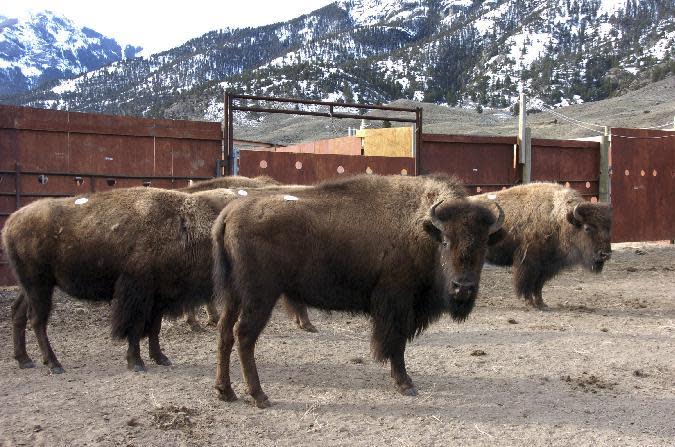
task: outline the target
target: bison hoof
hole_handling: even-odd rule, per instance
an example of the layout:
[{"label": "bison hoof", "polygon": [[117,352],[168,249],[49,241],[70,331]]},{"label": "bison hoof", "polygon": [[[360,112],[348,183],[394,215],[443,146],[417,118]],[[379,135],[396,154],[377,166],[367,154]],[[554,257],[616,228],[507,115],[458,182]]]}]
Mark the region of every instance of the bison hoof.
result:
[{"label": "bison hoof", "polygon": [[156,364],[163,366],[171,366],[172,362],[165,355],[161,354],[161,355],[154,357],[153,358]]},{"label": "bison hoof", "polygon": [[207,321],[207,325],[212,327],[216,327],[218,323],[219,320],[217,319],[210,319]]},{"label": "bison hoof", "polygon": [[20,361],[19,364],[19,368],[22,369],[28,369],[33,368],[36,366],[34,362],[32,360],[28,359],[29,360]]},{"label": "bison hoof", "polygon": [[312,333],[317,333],[318,331],[318,329],[311,323],[308,323],[304,324],[299,324],[300,329],[301,329],[304,331]]},{"label": "bison hoof", "polygon": [[418,392],[415,386],[411,386],[408,385],[399,387],[399,391],[402,395],[409,396],[417,396]]},{"label": "bison hoof", "polygon": [[255,400],[255,404],[257,408],[262,409],[264,409],[272,406],[271,401],[270,403],[269,399],[265,398],[264,400]]},{"label": "bison hoof", "polygon": [[218,392],[218,398],[221,400],[229,402],[233,402],[237,400],[238,398],[236,394],[232,389],[233,388],[220,388],[219,386],[215,386]]},{"label": "bison hoof", "polygon": [[57,366],[49,368],[49,373],[53,375],[58,374],[63,374],[65,371],[63,367],[61,366]]},{"label": "bison hoof", "polygon": [[551,309],[549,306],[542,302],[540,303],[538,303],[534,304],[534,306],[537,310],[542,311],[550,311]]},{"label": "bison hoof", "polygon": [[130,371],[137,372],[147,372],[147,370],[144,364],[142,363],[136,363],[132,365],[127,366]]}]

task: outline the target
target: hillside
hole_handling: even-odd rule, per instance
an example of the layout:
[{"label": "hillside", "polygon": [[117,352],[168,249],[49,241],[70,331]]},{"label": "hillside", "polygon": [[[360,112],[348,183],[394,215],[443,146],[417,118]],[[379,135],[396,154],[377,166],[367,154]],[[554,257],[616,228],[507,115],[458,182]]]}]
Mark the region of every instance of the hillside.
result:
[{"label": "hillside", "polygon": [[555,0],[341,0],[293,20],[254,28],[214,30],[167,52],[118,62],[28,94],[5,98],[4,102],[42,107],[143,116],[196,119],[218,119],[223,89],[237,92],[376,103],[407,100],[477,108],[509,108],[516,100],[520,82],[529,96],[554,107],[615,97],[675,72],[673,45],[675,41],[675,0]]},{"label": "hillside", "polygon": [[[549,113],[535,111],[528,113],[528,125],[532,128],[533,138],[578,138],[596,136],[603,132],[600,126],[645,128],[672,124],[675,117],[675,75],[618,97],[559,108],[554,111],[584,123],[571,123]],[[265,114],[261,114],[257,119],[241,121],[235,129],[235,137],[282,144],[290,144],[324,138],[346,135],[348,127],[359,127],[360,122],[356,120],[345,120]],[[407,107],[423,107],[423,126],[425,133],[492,135],[516,135],[518,118],[503,110],[488,110],[478,113],[472,108],[450,107],[399,99],[390,104]],[[368,126],[381,127],[380,122],[372,121]]]},{"label": "hillside", "polygon": [[103,35],[88,27],[80,27],[67,18],[46,11],[41,13],[18,18],[0,16],[0,97],[9,97],[25,93],[49,82],[77,76],[127,58],[134,58],[141,48],[127,45],[124,50],[115,39]]}]

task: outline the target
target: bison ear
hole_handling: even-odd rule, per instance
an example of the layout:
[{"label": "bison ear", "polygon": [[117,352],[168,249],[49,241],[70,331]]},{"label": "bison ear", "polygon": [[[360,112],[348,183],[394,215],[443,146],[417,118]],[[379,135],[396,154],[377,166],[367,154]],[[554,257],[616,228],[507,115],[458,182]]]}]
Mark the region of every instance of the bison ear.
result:
[{"label": "bison ear", "polygon": [[440,230],[429,220],[424,220],[423,225],[423,227],[425,231],[431,238],[437,242],[441,243],[443,239],[442,238],[442,234]]}]

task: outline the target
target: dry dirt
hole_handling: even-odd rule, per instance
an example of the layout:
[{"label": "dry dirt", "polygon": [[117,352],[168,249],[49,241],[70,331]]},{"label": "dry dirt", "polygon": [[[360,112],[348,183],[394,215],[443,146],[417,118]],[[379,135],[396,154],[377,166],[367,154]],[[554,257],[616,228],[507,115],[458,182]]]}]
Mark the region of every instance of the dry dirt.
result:
[{"label": "dry dirt", "polygon": [[[0,442],[4,445],[367,445],[411,446],[424,445],[627,445],[632,446],[673,445],[675,438],[675,246],[667,244],[620,244],[602,276],[572,270],[546,285],[544,298],[553,308],[548,312],[533,311],[514,298],[508,269],[489,267],[485,268],[479,305],[466,323],[457,325],[445,317],[408,346],[407,355],[409,370],[421,393],[417,398],[397,395],[386,368],[370,358],[368,322],[362,317],[310,312],[319,334],[299,332],[281,310],[277,311],[258,343],[257,357],[263,385],[274,405],[265,411],[253,407],[246,398],[230,404],[217,399],[212,388],[215,368],[215,330],[192,333],[182,321],[166,322],[162,332],[163,347],[175,366],[163,367],[150,364],[146,374],[125,371],[125,344],[109,339],[108,305],[93,306],[58,294],[49,334],[67,373],[50,377],[42,364],[32,370],[19,370],[12,356],[9,316],[14,290],[0,291],[0,342],[4,353],[0,359]],[[242,397],[244,390],[235,354],[233,366],[235,389]],[[39,359],[36,339],[29,333],[27,346],[35,361]]]}]

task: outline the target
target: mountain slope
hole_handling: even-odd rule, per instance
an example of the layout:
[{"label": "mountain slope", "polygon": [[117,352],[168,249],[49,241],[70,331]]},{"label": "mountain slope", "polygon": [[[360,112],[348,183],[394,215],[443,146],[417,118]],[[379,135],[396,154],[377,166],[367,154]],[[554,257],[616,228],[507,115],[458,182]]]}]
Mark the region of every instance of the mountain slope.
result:
[{"label": "mountain slope", "polygon": [[675,0],[629,0],[620,4],[611,0],[341,0],[294,20],[262,27],[214,31],[167,52],[119,62],[48,88],[4,100],[17,104],[136,115],[198,119],[220,119],[223,89],[247,93],[378,103],[400,99],[421,100],[442,104],[505,108],[514,104],[521,79],[526,92],[544,104],[563,105],[612,97],[664,77],[675,70]]},{"label": "mountain slope", "polygon": [[96,69],[122,59],[134,57],[141,48],[128,46],[123,50],[115,40],[104,36],[89,28],[76,26],[72,21],[49,12],[43,12],[20,19],[0,16],[0,97],[20,94],[36,87],[45,82],[76,76]]}]

